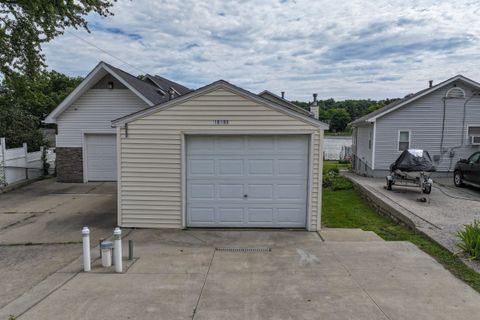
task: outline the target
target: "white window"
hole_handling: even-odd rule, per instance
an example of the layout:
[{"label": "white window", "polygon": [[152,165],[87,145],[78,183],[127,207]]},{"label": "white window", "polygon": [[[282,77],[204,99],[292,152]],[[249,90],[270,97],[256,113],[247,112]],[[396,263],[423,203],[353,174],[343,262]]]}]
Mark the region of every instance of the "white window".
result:
[{"label": "white window", "polygon": [[410,148],[410,131],[408,130],[402,130],[400,131],[399,132],[398,147],[398,151],[402,151],[406,150]]},{"label": "white window", "polygon": [[468,140],[471,144],[476,145],[480,144],[480,126],[468,126]]}]

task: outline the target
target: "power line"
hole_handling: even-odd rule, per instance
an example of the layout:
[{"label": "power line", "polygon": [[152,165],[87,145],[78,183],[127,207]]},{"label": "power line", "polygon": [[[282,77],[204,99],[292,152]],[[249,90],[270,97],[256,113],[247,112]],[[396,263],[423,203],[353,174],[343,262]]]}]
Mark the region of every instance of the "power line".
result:
[{"label": "power line", "polygon": [[93,47],[99,50],[117,60],[144,74],[147,74],[147,72],[143,70],[136,67],[122,59],[112,54],[106,50],[83,38],[71,32],[67,31],[65,32],[75,37]]}]

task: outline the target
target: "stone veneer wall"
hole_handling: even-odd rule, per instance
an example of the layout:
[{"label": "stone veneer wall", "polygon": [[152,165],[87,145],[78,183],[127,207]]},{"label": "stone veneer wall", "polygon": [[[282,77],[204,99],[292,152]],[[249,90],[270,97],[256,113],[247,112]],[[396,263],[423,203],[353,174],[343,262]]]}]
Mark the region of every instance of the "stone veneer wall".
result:
[{"label": "stone veneer wall", "polygon": [[83,164],[82,147],[56,147],[56,162],[57,180],[60,182],[74,182],[83,183]]}]

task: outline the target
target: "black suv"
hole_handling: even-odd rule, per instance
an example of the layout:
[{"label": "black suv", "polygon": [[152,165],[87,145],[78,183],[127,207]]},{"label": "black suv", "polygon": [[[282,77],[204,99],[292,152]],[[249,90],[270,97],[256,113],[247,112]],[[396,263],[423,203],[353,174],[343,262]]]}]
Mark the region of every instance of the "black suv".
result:
[{"label": "black suv", "polygon": [[464,186],[465,184],[470,185],[477,187],[480,187],[480,152],[473,153],[468,159],[460,159],[456,164],[454,172],[454,182],[455,186],[460,187]]}]

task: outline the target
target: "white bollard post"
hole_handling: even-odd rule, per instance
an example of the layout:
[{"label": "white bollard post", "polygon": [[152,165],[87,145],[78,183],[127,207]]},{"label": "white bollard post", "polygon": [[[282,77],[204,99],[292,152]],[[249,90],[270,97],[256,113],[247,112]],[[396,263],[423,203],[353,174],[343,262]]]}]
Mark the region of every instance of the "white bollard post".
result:
[{"label": "white bollard post", "polygon": [[120,273],[123,271],[122,264],[122,254],[121,233],[121,229],[117,226],[114,231],[114,258],[115,272]]},{"label": "white bollard post", "polygon": [[91,269],[91,265],[90,244],[90,239],[89,234],[90,232],[88,227],[84,227],[82,230],[83,250],[83,263],[84,271],[88,273]]}]

